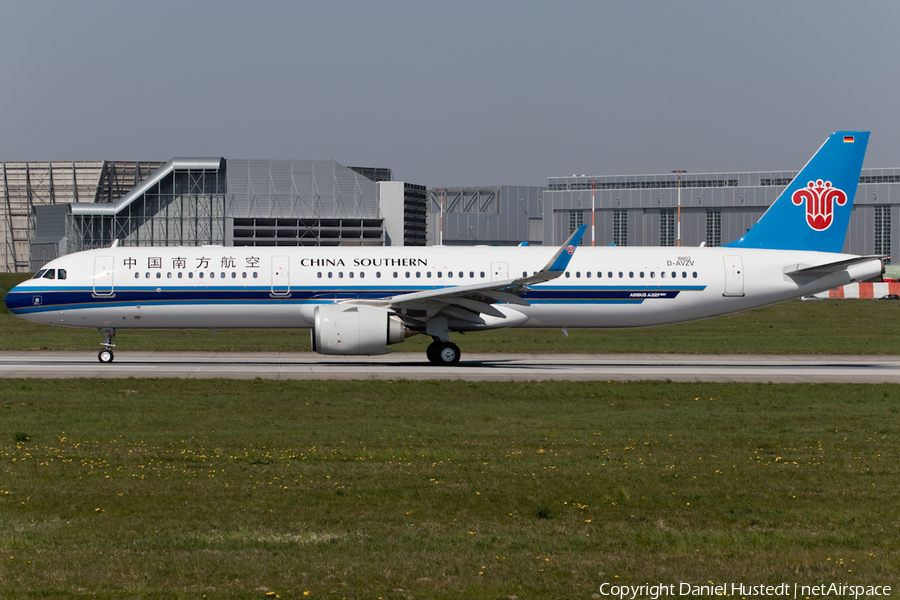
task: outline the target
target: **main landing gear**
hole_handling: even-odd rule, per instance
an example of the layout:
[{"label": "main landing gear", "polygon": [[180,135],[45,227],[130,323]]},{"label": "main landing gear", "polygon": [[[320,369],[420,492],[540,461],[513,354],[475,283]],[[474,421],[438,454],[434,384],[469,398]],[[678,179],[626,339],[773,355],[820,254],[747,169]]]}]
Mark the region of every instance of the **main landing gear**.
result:
[{"label": "main landing gear", "polygon": [[458,364],[461,356],[459,347],[449,341],[449,327],[445,316],[438,316],[427,321],[426,326],[426,333],[431,336],[434,341],[429,345],[426,351],[426,355],[431,364],[438,366],[454,366]]},{"label": "main landing gear", "polygon": [[116,334],[116,330],[113,328],[107,328],[102,331],[106,337],[105,341],[100,343],[104,348],[98,354],[98,358],[101,363],[111,363],[114,359],[114,354],[111,348],[115,347],[114,338]]},{"label": "main landing gear", "polygon": [[461,353],[458,346],[449,341],[445,342],[436,339],[428,347],[426,351],[426,355],[431,364],[438,366],[453,366],[459,363]]}]

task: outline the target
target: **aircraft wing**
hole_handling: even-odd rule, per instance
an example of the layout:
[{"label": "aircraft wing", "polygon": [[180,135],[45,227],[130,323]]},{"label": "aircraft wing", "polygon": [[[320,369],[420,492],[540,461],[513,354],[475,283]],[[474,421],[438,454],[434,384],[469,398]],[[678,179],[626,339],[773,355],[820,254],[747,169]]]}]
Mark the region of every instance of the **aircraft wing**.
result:
[{"label": "aircraft wing", "polygon": [[528,286],[552,280],[564,273],[587,227],[583,225],[576,229],[572,234],[559,248],[543,268],[532,275],[518,278],[442,288],[409,293],[367,302],[389,307],[401,314],[406,314],[410,311],[424,311],[427,319],[439,314],[476,323],[484,323],[480,315],[484,314],[499,318],[506,318],[505,314],[492,305],[498,303],[504,303],[528,306],[528,302],[521,297],[527,290]]}]

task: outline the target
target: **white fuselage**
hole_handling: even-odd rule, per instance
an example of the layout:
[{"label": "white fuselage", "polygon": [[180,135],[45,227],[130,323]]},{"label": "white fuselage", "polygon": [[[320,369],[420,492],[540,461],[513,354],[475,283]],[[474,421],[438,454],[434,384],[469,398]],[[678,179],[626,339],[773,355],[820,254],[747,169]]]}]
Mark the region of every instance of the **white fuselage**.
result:
[{"label": "white fuselage", "polygon": [[[516,278],[537,272],[555,252],[549,247],[201,247],[144,248],[124,247],[97,249],[64,256],[45,265],[66,278],[35,278],[17,285],[6,297],[11,311],[31,321],[72,327],[119,328],[311,328],[315,306],[353,299],[376,299],[425,290]],[[674,247],[579,247],[562,277],[534,286],[523,297],[530,305],[512,307],[527,318],[514,325],[532,327],[637,327],[683,322],[751,309],[880,275],[881,263],[876,258],[823,277],[798,279],[785,275],[793,269],[833,263],[853,256],[832,253],[738,248]],[[505,327],[501,319],[489,326]]]}]

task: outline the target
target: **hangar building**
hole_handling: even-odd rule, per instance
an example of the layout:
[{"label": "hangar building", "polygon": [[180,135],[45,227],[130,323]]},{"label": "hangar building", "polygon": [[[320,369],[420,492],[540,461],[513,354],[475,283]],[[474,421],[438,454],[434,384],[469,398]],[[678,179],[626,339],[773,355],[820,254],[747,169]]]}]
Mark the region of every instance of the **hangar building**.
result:
[{"label": "hangar building", "polygon": [[[679,177],[676,173],[652,175],[550,177],[546,188],[505,187],[428,189],[429,243],[438,243],[437,237],[442,234],[444,244],[483,244],[504,245],[521,243],[559,245],[580,224],[590,224],[593,206],[594,226],[583,239],[583,244],[630,246],[677,246]],[[684,173],[680,176],[682,246],[717,246],[737,239],[753,225],[799,171],[776,172]],[[892,235],[892,224],[900,221],[900,169],[863,169],[856,195],[844,251],[856,254],[900,255],[900,237]]]},{"label": "hangar building", "polygon": [[[241,160],[218,158],[173,158],[168,163],[130,162],[127,169],[110,160],[93,163],[2,163],[4,206],[0,264],[6,272],[35,270],[54,257],[81,250],[107,246],[117,239],[120,246],[202,245],[207,244],[269,246],[329,245],[425,245],[425,186],[393,181],[391,169],[346,167],[334,161],[266,160]],[[118,179],[108,174],[123,173]]]},{"label": "hangar building", "polygon": [[[391,169],[346,167],[334,161],[244,160],[217,158],[175,158],[169,161],[2,162],[2,205],[0,209],[0,271],[32,271],[58,255],[108,245],[117,239],[120,245],[422,245],[426,244],[467,245],[560,244],[577,225],[591,223],[592,206],[595,224],[582,243],[600,245],[677,246],[679,179],[677,174],[549,177],[547,187],[504,186],[456,188],[431,188],[392,180]],[[683,174],[680,178],[682,246],[719,245],[738,238],[764,213],[798,171]],[[900,251],[900,237],[892,234],[892,225],[900,220],[900,169],[862,169],[844,251],[856,254],[897,255]]]}]

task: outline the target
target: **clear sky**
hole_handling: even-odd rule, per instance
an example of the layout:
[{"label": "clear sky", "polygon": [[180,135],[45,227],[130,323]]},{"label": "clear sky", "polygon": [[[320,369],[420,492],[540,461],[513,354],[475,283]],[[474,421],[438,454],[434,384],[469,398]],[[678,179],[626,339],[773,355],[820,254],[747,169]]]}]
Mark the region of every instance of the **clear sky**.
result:
[{"label": "clear sky", "polygon": [[345,165],[390,167],[396,178],[429,186],[546,185],[548,176],[659,173],[679,168],[694,172],[800,169],[830,132],[846,128],[873,131],[865,167],[900,167],[900,1],[848,2],[844,0],[723,2],[719,1],[493,1],[127,2],[6,0],[0,4],[0,160],[166,160],[175,156],[275,159],[334,159]]}]

